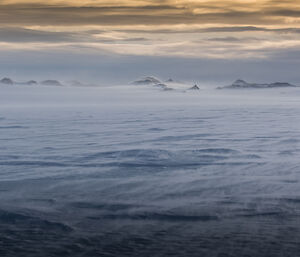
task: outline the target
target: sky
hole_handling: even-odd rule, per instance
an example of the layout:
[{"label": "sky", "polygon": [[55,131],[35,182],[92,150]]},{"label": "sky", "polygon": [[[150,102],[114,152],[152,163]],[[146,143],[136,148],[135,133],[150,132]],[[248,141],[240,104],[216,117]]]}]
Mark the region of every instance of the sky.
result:
[{"label": "sky", "polygon": [[40,78],[52,78],[73,79],[104,83],[123,83],[145,76],[152,75],[166,79],[170,77],[181,80],[217,83],[230,81],[241,78],[258,82],[286,81],[300,84],[300,1],[290,0],[144,0],[47,0],[0,0],[0,69],[3,76],[13,76],[21,79]]}]

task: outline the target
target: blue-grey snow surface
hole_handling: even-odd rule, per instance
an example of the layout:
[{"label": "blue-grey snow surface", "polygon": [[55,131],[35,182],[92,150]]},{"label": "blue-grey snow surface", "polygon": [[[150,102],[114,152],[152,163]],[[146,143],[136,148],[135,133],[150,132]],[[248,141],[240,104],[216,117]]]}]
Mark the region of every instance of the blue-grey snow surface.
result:
[{"label": "blue-grey snow surface", "polygon": [[300,247],[300,89],[222,90],[204,89],[197,92],[165,92],[150,88],[127,86],[93,88],[0,86],[0,256],[44,257],[51,256],[121,256],[185,256],[224,257],[299,256]]}]

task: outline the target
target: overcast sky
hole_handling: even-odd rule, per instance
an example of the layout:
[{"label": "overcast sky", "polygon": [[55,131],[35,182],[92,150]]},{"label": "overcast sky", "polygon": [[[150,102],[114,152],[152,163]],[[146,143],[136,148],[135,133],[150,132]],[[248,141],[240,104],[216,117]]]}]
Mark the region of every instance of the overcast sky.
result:
[{"label": "overcast sky", "polygon": [[125,83],[138,77],[153,75],[166,79],[170,77],[177,79],[199,82],[226,82],[239,78],[243,78],[260,82],[285,81],[300,83],[300,1],[282,0],[160,0],[60,0],[0,0],[0,69],[4,76],[16,77],[20,79],[45,78],[77,79],[82,81]]}]

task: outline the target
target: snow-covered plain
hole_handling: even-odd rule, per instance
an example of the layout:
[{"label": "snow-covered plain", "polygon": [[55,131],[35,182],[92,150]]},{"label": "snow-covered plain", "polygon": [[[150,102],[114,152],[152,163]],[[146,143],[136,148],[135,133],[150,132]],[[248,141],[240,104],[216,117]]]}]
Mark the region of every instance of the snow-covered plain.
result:
[{"label": "snow-covered plain", "polygon": [[194,91],[162,91],[152,87],[134,85],[106,87],[66,87],[0,86],[0,256],[198,256],[298,256],[300,248],[300,88],[222,90],[210,89],[209,85],[205,89]]}]

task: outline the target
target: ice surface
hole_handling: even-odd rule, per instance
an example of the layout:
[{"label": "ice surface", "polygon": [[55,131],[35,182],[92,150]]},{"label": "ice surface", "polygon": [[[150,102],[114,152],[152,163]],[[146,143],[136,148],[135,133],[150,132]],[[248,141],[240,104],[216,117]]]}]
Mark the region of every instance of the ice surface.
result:
[{"label": "ice surface", "polygon": [[197,91],[163,91],[150,87],[125,86],[103,87],[15,87],[2,85],[0,92],[0,256],[210,256],[297,256],[300,250],[299,237],[300,189],[300,88],[292,88],[249,90],[222,90],[204,89]]}]

